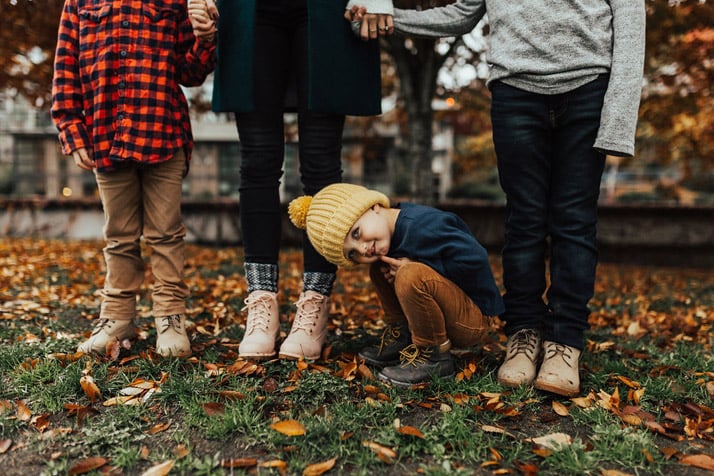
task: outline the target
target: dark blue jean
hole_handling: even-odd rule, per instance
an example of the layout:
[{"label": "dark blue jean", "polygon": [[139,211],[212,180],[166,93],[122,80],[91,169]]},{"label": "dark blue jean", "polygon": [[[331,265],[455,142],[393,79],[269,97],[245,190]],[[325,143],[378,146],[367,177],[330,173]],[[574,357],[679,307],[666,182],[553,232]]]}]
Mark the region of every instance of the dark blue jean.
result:
[{"label": "dark blue jean", "polygon": [[[541,329],[544,339],[583,349],[583,332],[588,328],[588,303],[593,294],[598,255],[596,242],[597,204],[605,156],[593,148],[598,129],[608,77],[602,74],[597,79],[570,92],[554,95],[545,95],[529,92],[498,82],[492,85],[492,108],[493,138],[498,161],[499,179],[507,198],[504,247],[502,251],[506,332],[509,336],[524,328]],[[546,294],[546,262],[549,256],[550,285]]]},{"label": "dark blue jean", "polygon": [[[285,0],[260,0],[256,5],[254,68],[254,112],[235,114],[241,146],[240,218],[246,262],[277,264],[280,244],[282,213],[279,194],[279,188],[285,151],[284,112],[286,103],[297,102],[300,170],[304,193],[313,195],[325,186],[342,180],[341,153],[344,116],[308,110],[307,105],[307,9],[305,1]],[[336,268],[315,251],[303,232],[304,270],[311,272],[335,273]],[[291,99],[286,100],[286,95],[291,95]]]}]

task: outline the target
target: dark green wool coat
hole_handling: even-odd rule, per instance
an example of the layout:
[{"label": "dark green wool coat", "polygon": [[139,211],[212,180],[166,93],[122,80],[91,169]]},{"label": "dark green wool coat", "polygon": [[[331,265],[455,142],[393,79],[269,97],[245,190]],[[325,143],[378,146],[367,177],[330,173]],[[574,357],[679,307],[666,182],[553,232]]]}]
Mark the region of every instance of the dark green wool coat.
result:
[{"label": "dark green wool coat", "polygon": [[[377,41],[364,42],[354,35],[349,24],[343,17],[346,0],[307,0],[308,12],[309,75],[308,106],[311,111],[352,115],[373,115],[381,113],[381,88],[379,46]],[[254,21],[256,0],[224,0],[217,2],[220,13],[217,53],[218,59],[215,72],[212,105],[215,112],[249,112],[253,110],[253,83],[261,78],[253,78]],[[294,100],[286,99],[286,110],[295,110]]]}]

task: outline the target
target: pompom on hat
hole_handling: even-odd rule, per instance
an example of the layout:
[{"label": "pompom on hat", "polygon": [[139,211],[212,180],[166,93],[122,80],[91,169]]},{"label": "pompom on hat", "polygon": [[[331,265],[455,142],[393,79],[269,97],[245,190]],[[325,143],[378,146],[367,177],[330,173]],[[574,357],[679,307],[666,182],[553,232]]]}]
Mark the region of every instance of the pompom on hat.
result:
[{"label": "pompom on hat", "polygon": [[354,264],[344,256],[343,247],[345,238],[356,221],[375,204],[379,204],[387,209],[390,205],[388,197],[380,192],[357,185],[344,183],[338,183],[327,186],[313,196],[301,196],[291,201],[288,208],[289,216],[293,224],[299,228],[306,230],[309,239],[315,249],[330,262],[338,266],[348,266]]}]

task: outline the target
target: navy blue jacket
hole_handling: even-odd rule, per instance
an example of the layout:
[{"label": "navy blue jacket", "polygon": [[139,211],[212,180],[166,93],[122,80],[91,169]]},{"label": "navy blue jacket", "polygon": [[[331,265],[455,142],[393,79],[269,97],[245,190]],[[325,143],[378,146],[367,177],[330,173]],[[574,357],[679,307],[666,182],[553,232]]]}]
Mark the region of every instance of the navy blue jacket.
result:
[{"label": "navy blue jacket", "polygon": [[473,235],[464,221],[455,214],[430,207],[408,203],[403,203],[395,206],[401,210],[396,221],[395,230],[391,240],[388,256],[395,258],[405,257],[429,266],[461,288],[474,302],[486,316],[495,316],[502,314],[505,309],[500,292],[495,282],[486,251]]}]

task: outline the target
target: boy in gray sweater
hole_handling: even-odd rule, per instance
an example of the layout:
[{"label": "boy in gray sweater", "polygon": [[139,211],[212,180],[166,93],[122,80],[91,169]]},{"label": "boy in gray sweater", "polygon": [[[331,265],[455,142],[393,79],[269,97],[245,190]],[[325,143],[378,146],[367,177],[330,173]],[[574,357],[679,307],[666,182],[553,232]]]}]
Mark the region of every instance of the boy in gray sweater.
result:
[{"label": "boy in gray sweater", "polygon": [[[493,139],[498,159],[499,179],[507,197],[503,262],[506,312],[503,316],[507,338],[506,356],[498,372],[498,381],[507,386],[535,383],[536,388],[569,397],[580,393],[579,359],[583,346],[583,333],[588,327],[588,303],[593,294],[598,255],[596,244],[597,201],[606,155],[633,156],[644,59],[645,11],[643,0],[537,0],[526,2],[495,0],[460,0],[447,6],[420,11],[393,9],[390,0],[350,0],[345,17],[361,23],[360,35],[365,39],[394,32],[425,37],[443,37],[467,34],[487,13],[490,27],[489,53],[490,75],[487,83],[492,94]],[[550,288],[546,284],[546,256],[550,257]],[[542,364],[536,369],[542,352]]]}]

